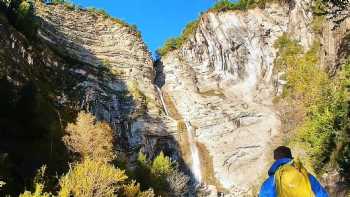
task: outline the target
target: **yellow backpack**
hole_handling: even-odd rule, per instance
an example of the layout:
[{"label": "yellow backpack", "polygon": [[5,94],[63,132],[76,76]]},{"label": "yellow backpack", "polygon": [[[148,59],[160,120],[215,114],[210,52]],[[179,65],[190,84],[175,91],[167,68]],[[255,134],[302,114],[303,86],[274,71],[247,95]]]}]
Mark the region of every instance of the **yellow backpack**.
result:
[{"label": "yellow backpack", "polygon": [[279,168],[275,174],[275,181],[278,197],[315,197],[314,193],[313,193],[309,179],[309,176],[307,171],[299,161],[291,161],[290,163],[286,164]]}]

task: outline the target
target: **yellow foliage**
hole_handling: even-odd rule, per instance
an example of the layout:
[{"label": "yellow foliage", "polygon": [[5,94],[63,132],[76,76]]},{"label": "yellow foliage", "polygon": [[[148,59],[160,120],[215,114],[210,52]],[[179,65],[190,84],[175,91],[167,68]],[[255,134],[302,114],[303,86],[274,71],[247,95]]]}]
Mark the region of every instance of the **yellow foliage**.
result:
[{"label": "yellow foliage", "polygon": [[51,197],[51,196],[53,197],[53,195],[49,193],[44,192],[43,194],[43,191],[44,185],[37,183],[35,188],[35,192],[33,193],[32,193],[28,191],[23,192],[25,193],[19,195],[19,197]]},{"label": "yellow foliage", "polygon": [[138,184],[134,181],[132,181],[132,182],[124,186],[124,193],[126,197],[136,197],[140,191],[140,185]]},{"label": "yellow foliage", "polygon": [[136,181],[132,181],[132,182],[124,186],[124,196],[127,197],[153,197],[155,196],[153,190],[149,189],[148,191],[141,192],[140,188],[140,184],[135,182]]},{"label": "yellow foliage", "polygon": [[101,122],[97,122],[94,116],[88,113],[80,112],[77,118],[77,122],[68,124],[66,131],[67,135],[62,138],[64,142],[70,151],[78,153],[85,159],[90,159],[106,161],[111,161],[116,157],[113,148],[113,144],[114,136],[112,130],[107,123]]},{"label": "yellow foliage", "polygon": [[87,159],[81,163],[77,164],[71,168],[69,172],[64,176],[60,179],[60,183],[61,189],[59,193],[59,197],[69,197],[72,195],[75,197],[113,197],[122,188],[124,183],[128,177],[126,176],[124,171],[115,168],[111,165],[107,163],[100,161],[95,161]]},{"label": "yellow foliage", "polygon": [[162,152],[153,160],[152,165],[152,167],[151,171],[154,175],[159,176],[165,176],[169,175],[172,171],[173,170],[172,165],[172,163],[169,157],[164,155],[164,153]]},{"label": "yellow foliage", "polygon": [[275,45],[279,50],[279,56],[275,62],[277,70],[286,72],[287,87],[284,92],[285,96],[289,96],[297,100],[306,107],[309,107],[316,103],[325,102],[324,98],[325,99],[329,99],[326,94],[330,94],[330,81],[327,73],[318,66],[319,60],[318,56],[318,52],[320,48],[320,42],[315,42],[311,48],[305,54],[302,46],[298,42],[289,39],[287,35],[284,35],[278,39]]}]

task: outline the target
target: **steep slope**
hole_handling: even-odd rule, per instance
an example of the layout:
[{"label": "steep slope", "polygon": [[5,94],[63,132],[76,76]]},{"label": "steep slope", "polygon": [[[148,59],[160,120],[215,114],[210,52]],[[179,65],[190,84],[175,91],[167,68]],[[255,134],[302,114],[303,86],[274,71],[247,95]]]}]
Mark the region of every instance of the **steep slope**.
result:
[{"label": "steep slope", "polygon": [[[41,4],[37,4],[36,8],[37,14],[41,19],[41,25],[37,35],[54,50],[61,55],[75,60],[81,62],[83,65],[77,68],[71,68],[71,71],[89,79],[77,85],[80,89],[84,89],[85,93],[81,98],[80,102],[82,106],[95,114],[97,118],[108,121],[122,135],[128,139],[129,150],[138,149],[141,144],[148,146],[146,152],[150,152],[152,146],[157,143],[151,136],[168,136],[166,129],[160,118],[161,113],[159,101],[153,83],[155,75],[151,56],[137,31],[130,26],[118,20],[107,17],[102,14],[87,10],[76,9],[71,10],[64,5],[48,6]],[[91,73],[86,68],[95,70],[103,74],[101,76]]]},{"label": "steep slope", "polygon": [[[4,14],[0,12],[0,57],[1,89],[7,96],[1,100],[1,106],[8,106],[9,101],[17,111],[10,109],[1,113],[1,139],[0,154],[7,166],[14,166],[8,171],[10,179],[5,179],[7,186],[16,185],[20,188],[12,188],[16,192],[21,192],[25,183],[41,165],[47,164],[51,175],[62,173],[67,166],[67,154],[61,139],[67,122],[73,121],[78,111],[85,110],[94,114],[98,120],[103,120],[108,122],[114,130],[117,141],[116,147],[120,161],[125,161],[132,168],[140,149],[152,158],[162,150],[177,159],[177,143],[169,133],[177,129],[175,123],[163,117],[160,101],[153,84],[155,73],[151,56],[137,31],[132,27],[118,20],[107,17],[102,14],[78,8],[73,9],[64,5],[46,5],[37,0],[36,5],[36,14],[39,25],[38,33],[33,40],[28,39],[16,30],[8,21]],[[17,145],[16,141],[22,144]]]},{"label": "steep slope", "polygon": [[[270,4],[264,9],[255,8],[244,12],[240,11],[210,12],[203,15],[195,32],[179,49],[170,52],[163,56],[157,64],[158,73],[157,82],[162,88],[163,93],[167,96],[167,105],[175,108],[178,114],[169,114],[183,120],[195,128],[194,134],[197,145],[201,150],[200,154],[202,174],[205,176],[203,182],[223,187],[235,196],[241,196],[251,192],[265,174],[271,161],[271,149],[280,143],[283,136],[281,125],[280,111],[273,104],[273,98],[281,93],[286,81],[282,80],[284,73],[275,73],[274,62],[278,52],[274,47],[275,40],[285,33],[291,38],[299,41],[304,48],[308,49],[315,40],[315,36],[311,25],[313,18],[310,1],[292,1],[288,4]],[[320,42],[327,42],[331,46],[321,48],[325,51],[338,51],[337,44],[350,26],[346,26],[341,30],[343,34],[337,38],[338,42],[324,40]],[[336,56],[325,53],[324,58],[333,62],[326,65],[330,68],[335,65]],[[334,35],[324,35],[327,39]],[[194,159],[187,158],[189,163]],[[330,34],[335,34],[330,29]]]}]

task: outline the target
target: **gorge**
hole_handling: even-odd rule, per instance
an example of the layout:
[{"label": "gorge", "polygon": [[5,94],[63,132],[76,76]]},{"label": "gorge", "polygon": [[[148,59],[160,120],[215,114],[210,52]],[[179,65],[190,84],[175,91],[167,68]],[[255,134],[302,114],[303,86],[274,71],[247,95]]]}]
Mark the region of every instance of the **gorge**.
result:
[{"label": "gorge", "polygon": [[[301,57],[320,44],[317,53],[317,67],[328,73],[331,81],[342,69],[350,53],[350,17],[337,24],[328,17],[314,15],[314,0],[270,1],[261,6],[253,6],[248,9],[209,10],[200,16],[193,31],[179,46],[173,47],[154,61],[139,32],[133,26],[99,12],[63,3],[44,3],[37,0],[34,4],[38,25],[34,40],[14,26],[5,12],[0,12],[0,79],[0,91],[6,92],[1,107],[9,105],[6,100],[13,100],[15,107],[9,111],[23,110],[23,118],[6,111],[1,113],[0,158],[5,166],[15,165],[3,175],[0,165],[0,175],[6,177],[15,176],[22,180],[22,184],[10,189],[24,188],[27,179],[43,164],[47,164],[51,176],[64,173],[69,169],[67,152],[61,140],[66,124],[74,121],[79,111],[88,111],[99,121],[107,122],[112,129],[117,142],[114,146],[119,164],[132,173],[137,167],[140,152],[153,160],[160,152],[170,157],[184,173],[190,176],[189,190],[181,196],[245,196],[256,196],[258,188],[266,177],[268,168],[273,161],[272,150],[282,144],[290,145],[295,155],[305,161],[308,170],[318,174],[333,196],[343,196],[349,187],[343,187],[343,178],[327,159],[322,170],[317,170],[305,147],[293,141],[296,131],[310,112],[301,108],[305,106],[295,101],[302,98],[286,94],[284,89],[291,86],[290,70],[283,70],[277,66],[284,53],[275,43],[297,42],[293,49],[302,51],[294,52]],[[33,100],[21,103],[21,98],[26,98],[28,86],[33,95]],[[34,157],[26,157],[25,146],[33,146],[31,153]],[[26,126],[36,130],[39,134],[24,132]],[[23,148],[16,145],[17,139],[23,140]],[[344,142],[336,146],[337,151],[346,146]],[[35,109],[24,111],[36,102]],[[44,145],[35,148],[36,140]],[[12,128],[11,123],[25,125]],[[282,67],[293,60],[287,59]],[[6,181],[9,185],[13,184],[10,178]],[[301,71],[307,73],[307,68]],[[300,77],[296,81],[305,79]]]}]

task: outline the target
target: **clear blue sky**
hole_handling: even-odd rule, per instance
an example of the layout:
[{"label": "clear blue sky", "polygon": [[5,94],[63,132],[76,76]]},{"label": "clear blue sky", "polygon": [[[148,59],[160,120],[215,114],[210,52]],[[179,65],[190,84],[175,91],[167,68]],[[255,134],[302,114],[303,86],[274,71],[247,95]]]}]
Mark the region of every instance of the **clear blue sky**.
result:
[{"label": "clear blue sky", "polygon": [[86,7],[92,7],[104,9],[111,15],[121,19],[130,24],[135,24],[141,32],[144,40],[153,53],[158,48],[162,46],[166,39],[179,35],[187,23],[199,17],[201,11],[205,11],[215,3],[215,0],[73,0],[74,3]]}]

